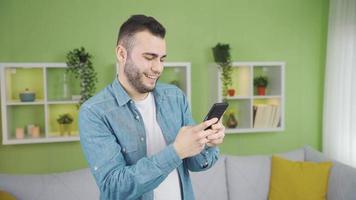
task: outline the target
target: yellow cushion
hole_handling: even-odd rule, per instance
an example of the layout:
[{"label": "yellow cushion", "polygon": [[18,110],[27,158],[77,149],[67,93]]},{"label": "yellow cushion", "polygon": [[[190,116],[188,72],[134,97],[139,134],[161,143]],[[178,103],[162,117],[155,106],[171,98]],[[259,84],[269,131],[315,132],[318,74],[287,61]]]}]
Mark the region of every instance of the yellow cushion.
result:
[{"label": "yellow cushion", "polygon": [[9,193],[4,191],[0,191],[0,199],[3,200],[16,200],[16,198]]},{"label": "yellow cushion", "polygon": [[329,173],[332,163],[330,162],[324,162],[318,163],[310,162],[290,161],[276,156],[272,156],[272,161],[269,196],[269,200],[325,200],[327,190]]}]

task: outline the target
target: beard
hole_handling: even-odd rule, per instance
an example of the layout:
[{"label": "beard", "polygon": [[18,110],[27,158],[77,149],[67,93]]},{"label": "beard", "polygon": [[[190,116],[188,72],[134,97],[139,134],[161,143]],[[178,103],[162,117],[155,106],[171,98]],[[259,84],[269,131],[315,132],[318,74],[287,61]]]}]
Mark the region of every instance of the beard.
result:
[{"label": "beard", "polygon": [[[144,84],[143,79],[145,75],[144,72],[140,72],[139,68],[135,65],[131,59],[127,59],[127,61],[124,68],[124,72],[130,85],[137,91],[141,93],[146,93],[151,92],[154,90],[156,83],[151,87]],[[155,81],[157,82],[159,78]]]}]

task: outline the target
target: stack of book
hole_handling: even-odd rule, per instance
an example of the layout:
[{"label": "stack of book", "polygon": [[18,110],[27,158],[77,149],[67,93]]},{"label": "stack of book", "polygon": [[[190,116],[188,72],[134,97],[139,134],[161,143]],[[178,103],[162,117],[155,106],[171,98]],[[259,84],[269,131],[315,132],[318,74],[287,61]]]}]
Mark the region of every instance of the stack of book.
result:
[{"label": "stack of book", "polygon": [[257,104],[253,106],[253,127],[256,128],[275,128],[279,126],[280,122],[280,106],[276,105],[268,104]]}]

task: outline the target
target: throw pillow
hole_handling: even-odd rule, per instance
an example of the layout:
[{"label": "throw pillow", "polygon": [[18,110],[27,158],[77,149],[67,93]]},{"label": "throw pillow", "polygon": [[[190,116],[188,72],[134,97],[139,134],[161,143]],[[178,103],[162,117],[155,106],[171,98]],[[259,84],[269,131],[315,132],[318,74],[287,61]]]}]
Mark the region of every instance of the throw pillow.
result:
[{"label": "throw pillow", "polygon": [[16,200],[16,198],[12,195],[9,193],[4,191],[0,191],[0,199],[3,200]]},{"label": "throw pillow", "polygon": [[272,156],[272,166],[270,183],[269,200],[286,200],[284,199],[293,200],[325,200],[326,198],[327,189],[329,173],[332,163],[330,162],[326,162],[318,163],[310,162],[290,161],[276,156]]}]

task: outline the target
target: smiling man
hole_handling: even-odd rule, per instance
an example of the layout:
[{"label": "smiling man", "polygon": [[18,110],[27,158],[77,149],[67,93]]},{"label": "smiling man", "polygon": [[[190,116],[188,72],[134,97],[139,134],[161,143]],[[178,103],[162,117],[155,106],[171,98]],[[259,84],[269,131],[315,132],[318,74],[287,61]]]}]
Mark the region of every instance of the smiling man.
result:
[{"label": "smiling man", "polygon": [[[119,66],[117,79],[81,106],[79,117],[80,139],[84,152],[101,193],[100,198],[104,200],[126,200],[131,199],[154,200],[190,200],[194,198],[191,182],[189,176],[189,171],[200,171],[208,169],[216,162],[219,152],[217,146],[223,142],[225,127],[215,118],[195,125],[185,95],[175,86],[156,83],[164,69],[163,64],[166,55],[165,28],[153,18],[142,15],[133,15],[121,26],[116,47],[116,54]],[[213,128],[205,130],[210,124]]]}]

